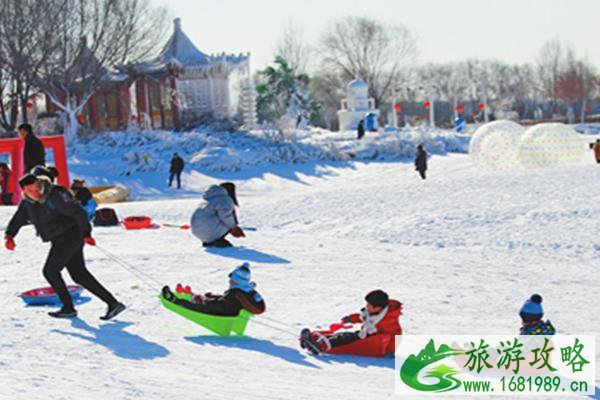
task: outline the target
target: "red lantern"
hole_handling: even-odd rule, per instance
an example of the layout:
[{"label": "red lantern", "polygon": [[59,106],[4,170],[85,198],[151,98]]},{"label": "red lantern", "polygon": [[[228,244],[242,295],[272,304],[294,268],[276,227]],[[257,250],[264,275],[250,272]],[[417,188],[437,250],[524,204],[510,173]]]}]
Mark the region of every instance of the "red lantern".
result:
[{"label": "red lantern", "polygon": [[430,101],[426,101],[423,103],[423,107],[426,109],[429,109],[431,107],[431,103]]},{"label": "red lantern", "polygon": [[30,110],[33,108],[33,103],[31,102],[27,102],[26,104],[26,108]]},{"label": "red lantern", "polygon": [[76,118],[79,123],[81,124],[85,122],[86,118],[84,114],[78,114]]},{"label": "red lantern", "polygon": [[394,110],[398,113],[401,112],[402,108],[400,103],[396,103],[394,106]]},{"label": "red lantern", "polygon": [[480,102],[478,106],[479,108],[479,110],[484,110],[485,108],[485,104],[482,102]]},{"label": "red lantern", "polygon": [[464,112],[464,109],[462,105],[460,104],[459,103],[456,107],[456,112],[459,113],[459,114]]}]

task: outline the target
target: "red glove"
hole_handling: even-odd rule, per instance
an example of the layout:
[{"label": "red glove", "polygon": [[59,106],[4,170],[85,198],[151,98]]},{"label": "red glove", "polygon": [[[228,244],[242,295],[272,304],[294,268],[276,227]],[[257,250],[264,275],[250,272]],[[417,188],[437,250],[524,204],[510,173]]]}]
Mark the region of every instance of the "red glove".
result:
[{"label": "red glove", "polygon": [[235,227],[230,229],[229,233],[233,236],[237,238],[241,237],[245,237],[245,233],[243,231],[239,226],[235,226]]},{"label": "red glove", "polygon": [[95,246],[96,244],[96,243],[95,239],[90,236],[83,238],[84,243],[90,246]]},{"label": "red glove", "polygon": [[13,237],[9,235],[5,236],[5,246],[7,250],[12,251],[15,249],[16,245],[16,244]]}]

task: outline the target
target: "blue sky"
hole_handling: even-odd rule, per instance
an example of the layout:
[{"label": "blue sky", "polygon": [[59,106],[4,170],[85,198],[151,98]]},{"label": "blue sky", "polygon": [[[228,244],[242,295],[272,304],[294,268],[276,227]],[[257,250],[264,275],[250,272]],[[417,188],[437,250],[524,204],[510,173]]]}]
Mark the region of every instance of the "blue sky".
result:
[{"label": "blue sky", "polygon": [[600,0],[406,0],[306,0],[298,1],[276,0],[154,0],[169,7],[173,16],[181,17],[184,30],[203,52],[252,52],[253,68],[262,68],[271,60],[278,38],[286,21],[291,19],[305,30],[306,39],[310,42],[316,41],[325,27],[334,19],[348,15],[365,15],[389,22],[401,22],[417,35],[420,52],[419,62],[444,62],[476,57],[518,63],[533,61],[540,46],[548,39],[556,37],[573,43],[581,56],[585,56],[600,69]]}]

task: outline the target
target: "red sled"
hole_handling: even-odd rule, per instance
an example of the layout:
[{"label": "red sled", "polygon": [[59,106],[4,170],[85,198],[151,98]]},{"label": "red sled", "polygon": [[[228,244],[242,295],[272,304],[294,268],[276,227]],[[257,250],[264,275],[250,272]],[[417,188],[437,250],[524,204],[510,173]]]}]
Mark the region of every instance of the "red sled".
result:
[{"label": "red sled", "polygon": [[150,217],[146,216],[131,216],[133,217],[128,217],[124,219],[123,224],[126,229],[131,230],[142,229],[146,229],[153,228],[154,226]]},{"label": "red sled", "polygon": [[[328,354],[349,355],[353,355],[373,357],[383,357],[389,354],[395,354],[395,335],[387,333],[381,333],[368,336],[367,338],[358,340],[348,344],[334,347],[328,351],[322,350]],[[318,331],[321,334],[327,336],[331,335],[340,330],[345,329],[349,330],[353,326],[342,323],[335,323],[330,325],[330,329]]]},{"label": "red sled", "polygon": [[381,334],[376,334],[360,340],[344,345],[335,347],[326,353],[330,354],[353,355],[373,357],[383,357],[389,354],[395,354],[395,337],[392,335],[383,333]]},{"label": "red sled", "polygon": [[[24,292],[19,295],[27,305],[58,305],[62,304],[61,301],[52,287],[43,287],[34,289]],[[67,289],[74,301],[79,298],[83,290],[82,286],[76,285],[68,285]]]}]

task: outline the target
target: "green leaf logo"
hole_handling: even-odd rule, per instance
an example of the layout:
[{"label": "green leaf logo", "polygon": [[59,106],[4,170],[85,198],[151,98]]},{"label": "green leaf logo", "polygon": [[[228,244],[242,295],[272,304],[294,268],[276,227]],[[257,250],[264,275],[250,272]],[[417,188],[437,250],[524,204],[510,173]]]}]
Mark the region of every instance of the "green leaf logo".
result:
[{"label": "green leaf logo", "polygon": [[462,382],[453,376],[460,372],[444,364],[438,365],[426,373],[424,377],[429,378],[437,378],[437,382],[431,384],[419,381],[419,374],[427,367],[444,359],[455,355],[464,354],[464,351],[453,349],[442,343],[437,351],[433,339],[428,342],[423,350],[420,351],[418,355],[411,354],[406,360],[402,366],[400,372],[401,380],[407,385],[412,388],[420,391],[435,392],[445,392],[459,388]]}]

